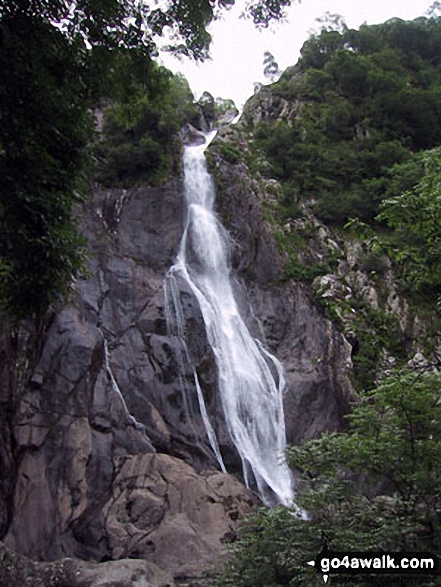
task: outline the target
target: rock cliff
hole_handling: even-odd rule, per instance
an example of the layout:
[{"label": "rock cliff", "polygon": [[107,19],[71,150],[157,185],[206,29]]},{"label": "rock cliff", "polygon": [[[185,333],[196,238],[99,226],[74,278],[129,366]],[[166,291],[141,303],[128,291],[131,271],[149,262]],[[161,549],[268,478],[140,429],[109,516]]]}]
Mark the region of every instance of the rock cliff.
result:
[{"label": "rock cliff", "polygon": [[[184,218],[182,181],[178,177],[162,187],[96,190],[92,201],[79,213],[81,229],[90,246],[89,277],[76,283],[71,302],[52,315],[42,329],[3,330],[4,376],[1,383],[2,424],[0,505],[2,538],[9,548],[32,559],[49,561],[69,557],[98,561],[141,558],[172,574],[177,581],[189,581],[218,560],[224,540],[234,536],[237,520],[257,502],[256,496],[242,485],[240,461],[225,428],[217,391],[217,372],[198,306],[191,292],[182,287],[188,345],[229,475],[220,472],[209,444],[199,410],[192,373],[180,373],[180,342],[167,334],[164,303],[164,277],[175,256],[181,236]],[[215,172],[223,187],[219,192],[218,210],[234,237],[232,261],[236,276],[237,296],[250,330],[283,362],[286,372],[285,412],[288,442],[295,442],[341,426],[352,391],[350,382],[351,346],[329,319],[306,286],[293,280],[279,281],[284,263],[274,235],[264,213],[265,189],[246,174],[247,170],[218,157]]]}]

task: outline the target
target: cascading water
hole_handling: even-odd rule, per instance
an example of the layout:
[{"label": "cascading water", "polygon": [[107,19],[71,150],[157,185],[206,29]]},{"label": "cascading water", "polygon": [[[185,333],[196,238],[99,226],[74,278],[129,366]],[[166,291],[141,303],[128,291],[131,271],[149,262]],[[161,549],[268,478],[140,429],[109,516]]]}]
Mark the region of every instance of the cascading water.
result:
[{"label": "cascading water", "polygon": [[[184,155],[185,191],[187,206],[187,220],[176,261],[167,274],[166,291],[167,320],[171,333],[180,337],[185,348],[185,325],[179,299],[179,278],[185,279],[198,301],[205,324],[208,341],[213,350],[218,370],[220,396],[227,428],[242,461],[245,483],[250,485],[253,475],[261,498],[268,504],[280,503],[288,506],[293,505],[293,486],[292,475],[284,459],[285,431],[282,394],[285,382],[282,366],[278,360],[263,348],[259,341],[253,339],[239,313],[234,296],[229,261],[229,236],[212,211],[215,195],[213,180],[207,171],[204,151],[215,133],[211,133],[205,145],[186,147]],[[200,409],[210,443],[222,470],[225,470],[215,433],[211,426],[195,370],[194,374]],[[277,374],[275,381],[270,365]]]}]

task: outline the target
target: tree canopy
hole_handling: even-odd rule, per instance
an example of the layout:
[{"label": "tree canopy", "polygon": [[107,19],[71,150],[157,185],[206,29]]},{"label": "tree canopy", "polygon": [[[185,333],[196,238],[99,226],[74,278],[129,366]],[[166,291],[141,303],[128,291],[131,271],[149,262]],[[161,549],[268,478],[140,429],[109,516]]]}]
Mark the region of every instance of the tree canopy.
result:
[{"label": "tree canopy", "polygon": [[[183,0],[158,3],[129,0],[4,0],[0,9],[0,193],[0,307],[9,317],[20,318],[40,315],[69,290],[70,282],[82,272],[84,248],[75,226],[75,208],[86,195],[92,160],[93,124],[91,109],[101,98],[117,99],[125,106],[113,111],[113,122],[109,120],[108,158],[114,156],[115,140],[119,148],[117,164],[121,164],[121,155],[126,147],[125,162],[142,158],[141,171],[131,170],[146,180],[162,177],[172,169],[172,136],[189,113],[182,112],[189,100],[189,90],[153,63],[157,39],[168,32],[170,50],[201,60],[208,56],[210,37],[206,25],[233,1],[229,0]],[[289,2],[263,0],[248,3],[246,12],[259,27],[280,16]],[[137,119],[128,120],[129,101],[137,111]],[[133,152],[133,141],[126,139],[134,134],[137,152]]]},{"label": "tree canopy", "polygon": [[[0,10],[0,20],[19,15],[24,19],[37,18],[42,19],[49,23],[58,24],[69,39],[79,36],[93,46],[100,45],[108,47],[143,47],[150,53],[155,50],[155,39],[164,34],[166,28],[170,36],[170,50],[185,54],[198,59],[205,59],[208,55],[210,36],[206,29],[209,23],[225,9],[235,4],[235,0],[185,0],[169,1],[159,4],[155,2],[131,0],[5,0]],[[284,14],[284,7],[291,5],[291,0],[248,0],[246,4],[245,15],[252,19],[256,26],[267,26],[272,20],[281,18]]]},{"label": "tree canopy", "polygon": [[36,16],[27,20],[20,14],[13,14],[0,20],[0,68],[2,72],[0,83],[0,268],[2,275],[0,290],[0,303],[10,316],[32,315],[40,312],[60,294],[65,293],[71,279],[82,267],[83,251],[72,218],[73,205],[82,199],[88,161],[87,145],[92,129],[92,122],[87,111],[90,101],[90,91],[87,85],[86,55],[75,41],[69,42],[55,27]]},{"label": "tree canopy", "polygon": [[292,115],[275,121],[261,122],[255,130],[256,146],[262,149],[270,163],[268,173],[291,186],[291,192],[301,198],[317,198],[315,212],[326,222],[342,224],[352,217],[358,217],[364,221],[373,222],[379,211],[380,202],[411,188],[421,172],[421,166],[414,154],[441,145],[441,19],[433,17],[407,22],[397,19],[375,26],[362,25],[358,31],[339,26],[339,30],[326,29],[310,38],[303,46],[298,64],[285,72],[272,89],[273,96],[291,103],[291,109],[284,107]]},{"label": "tree canopy", "polygon": [[195,128],[199,126],[200,112],[194,103],[193,96],[186,80],[149,60],[142,53],[132,50],[120,52],[114,60],[117,81],[120,88],[118,92],[119,98],[104,109],[104,122],[103,131],[95,150],[98,161],[96,179],[102,184],[108,187],[121,186],[129,187],[140,183],[154,185],[160,184],[168,179],[173,170],[179,169],[181,150],[178,134],[185,123],[191,123]]}]

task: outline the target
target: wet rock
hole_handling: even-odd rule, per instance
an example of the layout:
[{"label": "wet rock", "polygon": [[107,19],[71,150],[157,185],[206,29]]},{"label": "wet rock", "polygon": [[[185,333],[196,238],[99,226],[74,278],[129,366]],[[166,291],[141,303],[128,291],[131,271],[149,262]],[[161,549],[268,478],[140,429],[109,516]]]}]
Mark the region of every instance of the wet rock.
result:
[{"label": "wet rock", "polygon": [[[19,553],[40,559],[56,559],[65,555],[98,560],[113,557],[125,547],[111,532],[102,511],[118,493],[120,459],[146,456],[158,451],[179,457],[197,469],[191,469],[196,486],[200,470],[219,468],[207,437],[197,398],[193,370],[197,371],[213,425],[223,439],[223,451],[234,454],[234,448],[226,435],[222,412],[216,393],[216,367],[196,300],[183,288],[191,365],[182,371],[183,342],[167,334],[165,315],[164,277],[175,256],[181,236],[184,216],[182,185],[177,181],[163,188],[99,191],[83,213],[81,227],[92,252],[88,279],[78,281],[72,303],[55,314],[42,341],[41,354],[31,369],[22,394],[12,402],[7,388],[0,387],[3,412],[0,483],[0,522],[6,544]],[[199,493],[208,492],[207,503],[214,499],[209,526],[198,525],[198,541],[207,545],[202,558],[193,554],[186,566],[193,568],[218,557],[222,536],[233,528],[227,525],[228,514],[204,476]],[[173,459],[166,475],[173,478],[171,469],[176,466],[175,485],[179,487],[180,461]],[[172,539],[169,544],[163,542],[162,558],[173,557]],[[235,480],[233,495],[246,490]],[[168,514],[164,503],[164,519],[176,515]]]},{"label": "wet rock", "polygon": [[284,364],[286,381],[284,401],[287,441],[295,444],[318,435],[325,430],[339,429],[342,425],[344,415],[348,410],[348,404],[352,394],[352,388],[349,377],[352,365],[351,358],[351,346],[348,342],[324,316],[319,308],[313,304],[306,287],[299,284],[290,283],[283,286],[267,286],[265,290],[248,283],[249,295],[255,318],[259,320],[267,347]]},{"label": "wet rock", "polygon": [[215,101],[213,96],[209,92],[205,91],[200,98],[197,103],[200,109],[204,126],[204,130],[211,128],[215,119],[216,114],[215,109]]},{"label": "wet rock", "polygon": [[[241,310],[250,329],[283,364],[286,371],[286,389],[284,399],[287,441],[296,443],[315,436],[326,430],[339,429],[342,425],[344,415],[348,410],[353,391],[349,375],[352,367],[351,346],[347,340],[325,316],[323,311],[314,301],[306,285],[289,281],[275,286],[282,276],[283,260],[273,233],[273,226],[264,218],[263,209],[265,200],[271,198],[268,182],[257,182],[250,178],[245,165],[231,165],[215,154],[215,161],[218,187],[217,208],[233,238],[232,264],[243,285],[242,292]],[[323,293],[329,290],[343,299],[351,295],[350,288],[342,284],[338,277],[329,275],[322,278]],[[265,107],[265,93],[259,98],[261,107]]]},{"label": "wet rock", "polygon": [[187,123],[181,131],[181,135],[184,145],[200,145],[205,144],[206,140],[204,133],[192,126],[191,124]]},{"label": "wet rock", "polygon": [[237,108],[233,107],[234,108],[230,108],[220,115],[215,122],[215,127],[220,129],[224,127],[226,127],[232,123],[237,116],[238,116],[239,112]]},{"label": "wet rock", "polygon": [[276,281],[280,276],[283,265],[276,243],[272,235],[271,227],[262,212],[261,201],[259,186],[255,184],[249,176],[247,168],[243,164],[234,165],[216,156],[216,167],[219,180],[217,196],[215,205],[216,209],[222,217],[233,239],[232,243],[232,263],[236,271],[240,274],[246,273],[247,277],[261,284]]}]

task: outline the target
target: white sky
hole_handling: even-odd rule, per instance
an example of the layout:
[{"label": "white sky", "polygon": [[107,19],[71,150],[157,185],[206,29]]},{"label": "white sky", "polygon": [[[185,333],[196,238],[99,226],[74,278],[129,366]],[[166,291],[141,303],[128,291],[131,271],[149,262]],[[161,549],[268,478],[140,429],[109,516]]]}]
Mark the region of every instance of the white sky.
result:
[{"label": "white sky", "polygon": [[232,98],[239,108],[254,91],[254,82],[268,82],[263,76],[263,56],[265,51],[270,51],[274,56],[281,70],[296,63],[300,54],[300,50],[312,30],[318,31],[320,26],[316,19],[328,13],[341,15],[349,28],[358,28],[362,23],[373,24],[381,23],[393,17],[409,20],[425,15],[434,0],[384,0],[380,3],[369,0],[302,0],[301,4],[294,3],[287,11],[288,22],[274,24],[262,32],[256,29],[251,20],[239,18],[246,0],[237,0],[235,5],[230,11],[224,11],[222,19],[212,23],[209,29],[213,39],[210,50],[211,60],[201,64],[193,62],[189,58],[177,59],[165,54],[162,59],[164,65],[173,71],[184,73],[197,99],[205,89],[215,97]]}]

